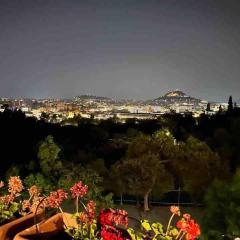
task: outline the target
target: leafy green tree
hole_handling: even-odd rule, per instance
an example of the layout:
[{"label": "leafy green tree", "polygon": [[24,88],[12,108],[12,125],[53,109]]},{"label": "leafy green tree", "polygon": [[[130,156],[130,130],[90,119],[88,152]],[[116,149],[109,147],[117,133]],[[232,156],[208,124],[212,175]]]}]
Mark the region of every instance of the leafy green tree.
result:
[{"label": "leafy green tree", "polygon": [[210,240],[215,240],[222,239],[222,235],[226,235],[230,237],[227,239],[235,239],[236,236],[240,236],[240,210],[239,206],[240,202],[240,175],[238,171],[231,181],[215,181],[208,191],[205,197],[205,212],[202,226],[203,230],[203,239]]},{"label": "leafy green tree", "polygon": [[153,134],[152,141],[152,150],[155,154],[156,152],[161,160],[162,161],[169,161],[173,159],[174,159],[176,150],[176,141],[173,136],[168,129],[161,129]]},{"label": "leafy green tree", "polygon": [[38,151],[38,157],[41,170],[44,175],[50,177],[54,177],[58,176],[60,171],[62,168],[62,163],[59,158],[59,154],[61,150],[59,146],[54,142],[53,136],[49,135],[50,136],[47,136],[45,140],[41,142]]},{"label": "leafy green tree", "polygon": [[133,138],[132,142],[128,145],[127,154],[126,152],[127,157],[131,158],[135,158],[144,154],[150,151],[151,151],[152,147],[152,141],[151,136],[141,133],[139,135],[134,138]]},{"label": "leafy green tree", "polygon": [[144,198],[144,210],[147,211],[149,210],[148,199],[149,201],[149,195],[153,188],[158,176],[160,175],[160,171],[162,170],[160,162],[158,156],[154,154],[150,153],[146,153],[146,154],[139,156],[136,158],[125,158],[122,163],[119,167],[120,172],[122,173],[122,177],[129,192],[138,195],[142,195]]},{"label": "leafy green tree", "polygon": [[[120,164],[120,162],[118,162],[111,166],[110,173],[107,179],[108,179],[107,186],[109,186],[109,188],[115,195],[120,196],[120,205],[123,205],[123,195],[126,191],[126,186],[124,180],[124,171],[121,171]],[[111,183],[115,182],[114,183],[114,184]]]},{"label": "leafy green tree", "polygon": [[155,184],[159,179],[163,180],[164,179],[169,178],[169,176],[166,172],[165,167],[162,163],[171,156],[171,150],[174,145],[174,139],[168,131],[164,129],[155,133],[152,137],[144,134],[140,134],[136,137],[133,140],[129,145],[127,151],[126,156],[118,167],[119,172],[121,173],[121,177],[125,183],[126,189],[130,194],[140,195],[144,197],[144,209],[145,211],[149,210],[148,201],[149,195],[152,191]]},{"label": "leafy green tree", "polygon": [[161,187],[157,189],[162,189],[163,192],[163,186],[164,188],[167,186],[171,188],[172,180],[173,180],[174,185],[175,189],[178,189],[182,184],[181,174],[179,173],[178,168],[175,167],[173,163],[178,156],[179,148],[179,147],[176,140],[175,140],[173,136],[168,129],[161,129],[153,134],[152,140],[153,148],[153,152],[158,154],[160,160],[164,165],[167,171],[167,172],[172,176],[168,178],[168,181],[165,181],[163,185],[160,182]]},{"label": "leafy green tree", "polygon": [[107,168],[106,168],[104,159],[100,158],[97,159],[92,161],[88,164],[87,163],[87,168],[91,169],[96,172],[101,176],[105,176],[107,173]]},{"label": "leafy green tree", "polygon": [[179,150],[178,157],[174,163],[180,172],[183,179],[185,188],[191,192],[194,201],[198,201],[202,199],[202,197],[206,190],[208,186],[212,183],[215,178],[222,178],[227,177],[228,169],[227,164],[220,159],[217,153],[213,152],[207,144],[193,137],[189,137],[186,142],[179,145]]}]

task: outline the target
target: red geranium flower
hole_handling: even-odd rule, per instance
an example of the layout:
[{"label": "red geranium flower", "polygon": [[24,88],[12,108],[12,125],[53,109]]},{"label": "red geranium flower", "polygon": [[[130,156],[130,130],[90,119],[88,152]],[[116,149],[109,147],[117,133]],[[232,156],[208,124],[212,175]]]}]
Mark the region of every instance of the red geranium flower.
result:
[{"label": "red geranium flower", "polygon": [[104,226],[103,228],[102,226],[101,233],[101,238],[104,240],[127,240],[127,239],[123,237],[121,231],[116,229],[116,228],[109,226]]},{"label": "red geranium flower", "polygon": [[87,204],[87,211],[88,219],[89,223],[92,223],[95,217],[95,215],[96,211],[95,213],[96,203],[92,200],[90,200]]},{"label": "red geranium flower", "polygon": [[80,197],[82,198],[83,197],[87,194],[88,190],[88,186],[83,184],[81,180],[80,182],[77,183],[72,187],[70,189],[73,198]]},{"label": "red geranium flower", "polygon": [[190,220],[188,223],[187,231],[186,240],[193,240],[195,239],[201,234],[199,225],[198,224],[193,221],[195,220]]},{"label": "red geranium flower", "polygon": [[14,194],[12,195],[16,195],[20,193],[23,189],[24,188],[21,180],[19,176],[14,176],[16,177],[10,177],[8,183],[8,189],[9,193]]},{"label": "red geranium flower", "polygon": [[49,197],[47,198],[48,206],[52,208],[58,208],[65,199],[67,199],[67,193],[62,189],[60,189],[56,191],[50,193]]},{"label": "red geranium flower", "polygon": [[192,219],[189,218],[191,218],[189,214],[184,214],[184,218],[183,218],[177,222],[177,227],[182,231],[186,233],[186,240],[195,240],[201,233],[199,225]]},{"label": "red geranium flower", "polygon": [[176,206],[172,206],[171,205],[170,210],[172,214],[180,216],[180,211],[179,207]]},{"label": "red geranium flower", "polygon": [[101,210],[100,215],[100,223],[103,225],[115,226],[116,225],[122,225],[126,227],[128,226],[128,213],[124,210],[115,210],[110,208],[110,209]]},{"label": "red geranium flower", "polygon": [[188,226],[187,221],[186,223],[185,219],[182,219],[178,221],[177,224],[177,228],[181,229],[182,231],[186,231],[186,230]]}]

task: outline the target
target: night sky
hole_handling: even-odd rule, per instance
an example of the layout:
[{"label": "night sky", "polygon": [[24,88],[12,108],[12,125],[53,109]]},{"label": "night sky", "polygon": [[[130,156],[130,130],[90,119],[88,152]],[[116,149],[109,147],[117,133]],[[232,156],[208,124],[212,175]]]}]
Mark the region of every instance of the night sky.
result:
[{"label": "night sky", "polygon": [[151,99],[160,96],[169,90],[180,89],[190,95],[213,101],[227,101],[229,95],[233,95],[234,99],[240,99],[240,0],[208,0],[185,0],[155,0],[95,0],[0,0],[0,97],[72,97],[82,94],[90,94],[120,98]]}]

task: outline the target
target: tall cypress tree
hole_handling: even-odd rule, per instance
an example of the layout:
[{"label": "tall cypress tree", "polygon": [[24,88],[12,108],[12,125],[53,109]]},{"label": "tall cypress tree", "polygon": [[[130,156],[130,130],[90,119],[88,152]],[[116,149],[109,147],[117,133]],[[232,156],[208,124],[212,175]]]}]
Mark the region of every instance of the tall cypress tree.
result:
[{"label": "tall cypress tree", "polygon": [[211,110],[210,105],[210,103],[208,101],[206,111],[209,112]]},{"label": "tall cypress tree", "polygon": [[228,106],[228,112],[231,112],[233,109],[233,105],[232,96],[229,97]]},{"label": "tall cypress tree", "polygon": [[221,113],[222,113],[223,109],[222,111],[222,105],[220,104],[218,112]]}]

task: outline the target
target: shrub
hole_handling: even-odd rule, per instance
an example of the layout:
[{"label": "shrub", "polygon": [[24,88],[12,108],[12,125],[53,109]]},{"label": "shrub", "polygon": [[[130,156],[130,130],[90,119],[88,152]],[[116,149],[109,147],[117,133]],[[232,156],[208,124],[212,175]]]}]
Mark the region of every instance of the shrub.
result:
[{"label": "shrub", "polygon": [[230,182],[226,183],[227,182],[215,181],[209,189],[205,197],[205,205],[206,203],[205,215],[203,223],[203,230],[204,234],[203,235],[204,239],[210,240],[221,239],[222,235],[229,235],[233,237],[236,236],[240,236],[240,175],[239,171],[233,178]]}]

